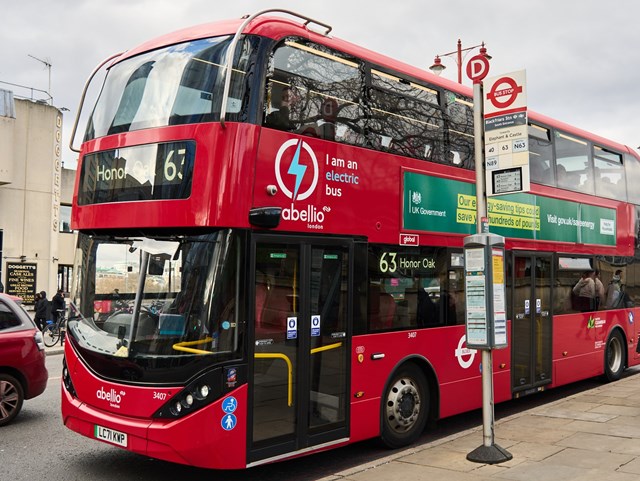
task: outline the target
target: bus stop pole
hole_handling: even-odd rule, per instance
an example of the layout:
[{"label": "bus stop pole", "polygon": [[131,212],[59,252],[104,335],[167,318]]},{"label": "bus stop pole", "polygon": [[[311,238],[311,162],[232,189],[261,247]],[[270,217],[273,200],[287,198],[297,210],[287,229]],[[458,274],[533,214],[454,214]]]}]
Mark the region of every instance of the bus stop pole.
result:
[{"label": "bus stop pole", "polygon": [[[468,461],[490,464],[500,463],[512,459],[512,455],[494,442],[494,423],[493,372],[492,349],[482,349],[481,361],[482,365],[482,401],[483,423],[483,444],[467,455]],[[476,225],[478,234],[489,234],[489,224],[487,216],[487,209],[484,161],[485,161],[483,135],[484,130],[483,105],[483,90],[481,81],[474,81],[473,93],[474,113],[474,141],[476,184]]]},{"label": "bus stop pole", "polygon": [[485,186],[484,158],[483,125],[483,91],[481,82],[474,82],[473,92],[474,114],[474,145],[476,184],[476,218],[477,234],[488,233],[488,225]]}]

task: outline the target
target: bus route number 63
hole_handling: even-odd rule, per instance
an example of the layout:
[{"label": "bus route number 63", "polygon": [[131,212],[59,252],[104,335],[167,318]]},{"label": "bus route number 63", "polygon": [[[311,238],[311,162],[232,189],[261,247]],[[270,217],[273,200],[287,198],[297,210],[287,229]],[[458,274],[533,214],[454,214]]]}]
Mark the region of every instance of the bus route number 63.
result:
[{"label": "bus route number 63", "polygon": [[379,268],[380,272],[384,273],[389,272],[395,272],[397,269],[397,264],[396,259],[397,253],[393,252],[386,253],[386,252],[381,255],[379,263]]},{"label": "bus route number 63", "polygon": [[183,177],[182,172],[185,160],[186,151],[185,147],[180,149],[174,149],[168,150],[164,163],[164,180],[170,183],[175,182],[177,177],[178,182],[182,181]]}]

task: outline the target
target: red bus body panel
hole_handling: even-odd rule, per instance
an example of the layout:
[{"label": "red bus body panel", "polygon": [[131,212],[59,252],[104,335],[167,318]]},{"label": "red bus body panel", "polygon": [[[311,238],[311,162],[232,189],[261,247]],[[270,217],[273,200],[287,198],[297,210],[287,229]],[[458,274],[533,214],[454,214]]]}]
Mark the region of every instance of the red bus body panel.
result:
[{"label": "red bus body panel", "polygon": [[637,308],[555,316],[553,322],[553,352],[552,356],[554,364],[553,375],[553,387],[604,374],[606,342],[614,328],[623,331],[627,348],[628,357],[627,362],[630,367],[639,364],[638,355],[635,351],[638,337],[637,324],[635,320],[640,312]]},{"label": "red bus body panel", "polygon": [[[154,392],[167,394],[166,402],[170,402],[171,396],[179,392],[180,388],[144,388],[98,380],[77,356],[68,342],[65,348],[65,356],[73,385],[78,391],[79,397],[74,399],[63,386],[62,391],[62,414],[65,427],[95,440],[94,429],[96,425],[127,433],[129,443],[126,449],[140,454],[168,461],[207,468],[228,469],[240,469],[246,467],[246,457],[243,449],[229,449],[229,446],[246,446],[247,386],[243,385],[228,394],[234,396],[239,403],[235,414],[239,422],[234,429],[226,431],[222,426],[224,412],[221,406],[222,398],[207,406],[177,420],[161,419],[151,419],[151,413],[158,408],[158,401],[154,399]],[[108,393],[114,392],[120,395],[120,402],[110,406],[109,401],[96,397],[96,385]]]},{"label": "red bus body panel", "polygon": [[[464,325],[361,336],[354,337],[352,344],[352,369],[351,442],[380,435],[380,403],[390,374],[404,361],[411,359],[433,372],[438,382],[439,411],[437,417],[442,418],[482,407],[481,351],[466,349]],[[493,350],[494,398],[496,402],[511,399],[510,362],[510,349]],[[382,359],[373,359],[372,354],[385,354]]]}]

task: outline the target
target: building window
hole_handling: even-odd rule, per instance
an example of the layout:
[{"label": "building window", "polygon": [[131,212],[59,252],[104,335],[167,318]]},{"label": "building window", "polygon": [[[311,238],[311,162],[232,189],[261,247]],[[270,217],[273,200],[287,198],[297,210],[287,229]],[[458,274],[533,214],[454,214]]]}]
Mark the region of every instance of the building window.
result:
[{"label": "building window", "polygon": [[71,282],[72,282],[73,266],[71,265],[59,265],[58,268],[57,282],[58,288],[62,290],[67,293],[70,292]]},{"label": "building window", "polygon": [[60,215],[59,232],[64,233],[72,233],[71,224],[71,205],[60,205]]}]

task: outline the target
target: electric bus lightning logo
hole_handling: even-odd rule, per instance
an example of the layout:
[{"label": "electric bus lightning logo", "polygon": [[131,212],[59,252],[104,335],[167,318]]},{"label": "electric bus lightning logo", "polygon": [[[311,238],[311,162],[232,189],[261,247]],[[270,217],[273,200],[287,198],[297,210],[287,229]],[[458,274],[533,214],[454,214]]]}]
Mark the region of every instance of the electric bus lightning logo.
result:
[{"label": "electric bus lightning logo", "polygon": [[301,140],[297,145],[296,151],[287,173],[296,176],[295,186],[292,199],[295,200],[301,183],[305,173],[307,169],[307,167],[299,164],[300,153],[302,142]]},{"label": "electric bus lightning logo", "polygon": [[[282,216],[284,220],[305,222],[307,228],[318,230],[325,228],[322,224],[325,218],[325,213],[331,210],[329,206],[319,207],[313,204],[309,204],[302,208],[296,207],[294,203],[305,200],[313,194],[317,186],[319,177],[319,167],[317,158],[313,150],[306,141],[298,139],[290,139],[281,145],[277,153],[275,161],[275,171],[277,183],[280,189],[291,201],[290,207],[283,209]],[[284,180],[282,172],[290,158],[291,159]],[[292,157],[286,155],[295,145]],[[304,182],[311,176],[311,182]],[[310,184],[305,189],[306,183]]]}]

